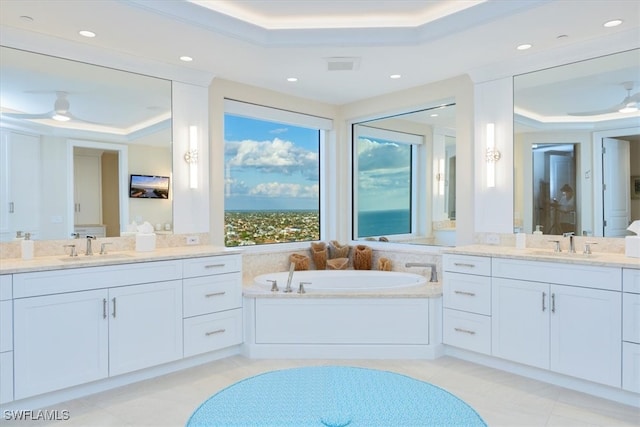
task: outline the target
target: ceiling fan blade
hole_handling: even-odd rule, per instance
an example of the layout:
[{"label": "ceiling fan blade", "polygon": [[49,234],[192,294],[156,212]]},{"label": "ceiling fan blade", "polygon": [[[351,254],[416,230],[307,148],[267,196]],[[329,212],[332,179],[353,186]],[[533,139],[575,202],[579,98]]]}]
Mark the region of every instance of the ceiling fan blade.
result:
[{"label": "ceiling fan blade", "polygon": [[2,113],[2,115],[7,117],[19,119],[47,119],[52,117],[53,112],[50,112],[46,113],[37,114],[19,113]]},{"label": "ceiling fan blade", "polygon": [[591,116],[607,114],[613,113],[617,112],[627,104],[628,103],[625,102],[618,104],[607,109],[583,112],[566,113],[569,115],[574,116]]},{"label": "ceiling fan blade", "polygon": [[103,123],[100,123],[82,119],[78,117],[77,117],[70,112],[67,112],[65,115],[71,118],[72,121],[80,122],[95,125],[104,126],[107,124]]}]

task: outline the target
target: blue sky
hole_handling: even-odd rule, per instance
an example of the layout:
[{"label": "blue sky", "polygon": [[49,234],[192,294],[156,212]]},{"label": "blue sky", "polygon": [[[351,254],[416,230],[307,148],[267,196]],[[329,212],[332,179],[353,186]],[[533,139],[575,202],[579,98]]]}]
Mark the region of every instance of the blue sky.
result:
[{"label": "blue sky", "polygon": [[225,210],[268,210],[319,209],[319,172],[318,165],[319,153],[318,130],[259,120],[226,114],[224,127],[225,139]]},{"label": "blue sky", "polygon": [[411,146],[407,144],[400,144],[390,141],[364,137],[358,139],[357,151],[358,155],[358,211],[379,211],[403,209],[410,209],[410,176]]}]

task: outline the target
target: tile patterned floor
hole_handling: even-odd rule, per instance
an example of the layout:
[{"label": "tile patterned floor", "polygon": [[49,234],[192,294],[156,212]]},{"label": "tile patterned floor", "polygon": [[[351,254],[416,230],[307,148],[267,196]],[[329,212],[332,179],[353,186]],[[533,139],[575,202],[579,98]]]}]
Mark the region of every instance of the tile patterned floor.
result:
[{"label": "tile patterned floor", "polygon": [[[214,393],[239,380],[267,371],[313,365],[350,365],[397,372],[441,387],[458,396],[474,408],[490,426],[640,426],[640,409],[612,402],[450,357],[433,360],[256,360],[235,356],[205,365],[63,403],[47,409],[69,410],[70,420],[50,423],[40,422],[7,422],[1,419],[0,424],[9,426],[50,425],[65,426],[183,426],[196,407]],[[277,399],[279,396],[264,396],[265,399]]]}]

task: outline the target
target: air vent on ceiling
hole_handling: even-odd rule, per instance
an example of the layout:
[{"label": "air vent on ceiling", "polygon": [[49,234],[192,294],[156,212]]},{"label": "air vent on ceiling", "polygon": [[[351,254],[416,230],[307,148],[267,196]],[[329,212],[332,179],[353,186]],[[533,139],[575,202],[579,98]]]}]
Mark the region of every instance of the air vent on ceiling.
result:
[{"label": "air vent on ceiling", "polygon": [[359,69],[360,62],[360,58],[354,57],[329,57],[331,58],[326,58],[327,62],[327,71],[354,71]]}]

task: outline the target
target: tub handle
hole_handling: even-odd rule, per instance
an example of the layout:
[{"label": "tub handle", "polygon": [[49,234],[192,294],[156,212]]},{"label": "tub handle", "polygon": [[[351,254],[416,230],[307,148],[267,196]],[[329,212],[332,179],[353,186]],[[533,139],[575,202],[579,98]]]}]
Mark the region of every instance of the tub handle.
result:
[{"label": "tub handle", "polygon": [[298,293],[301,294],[305,294],[306,292],[304,288],[304,285],[307,284],[311,284],[311,282],[300,282],[299,285]]},{"label": "tub handle", "polygon": [[269,281],[272,285],[271,288],[271,292],[278,292],[279,290],[279,288],[277,284],[277,280],[267,280],[268,283]]}]

